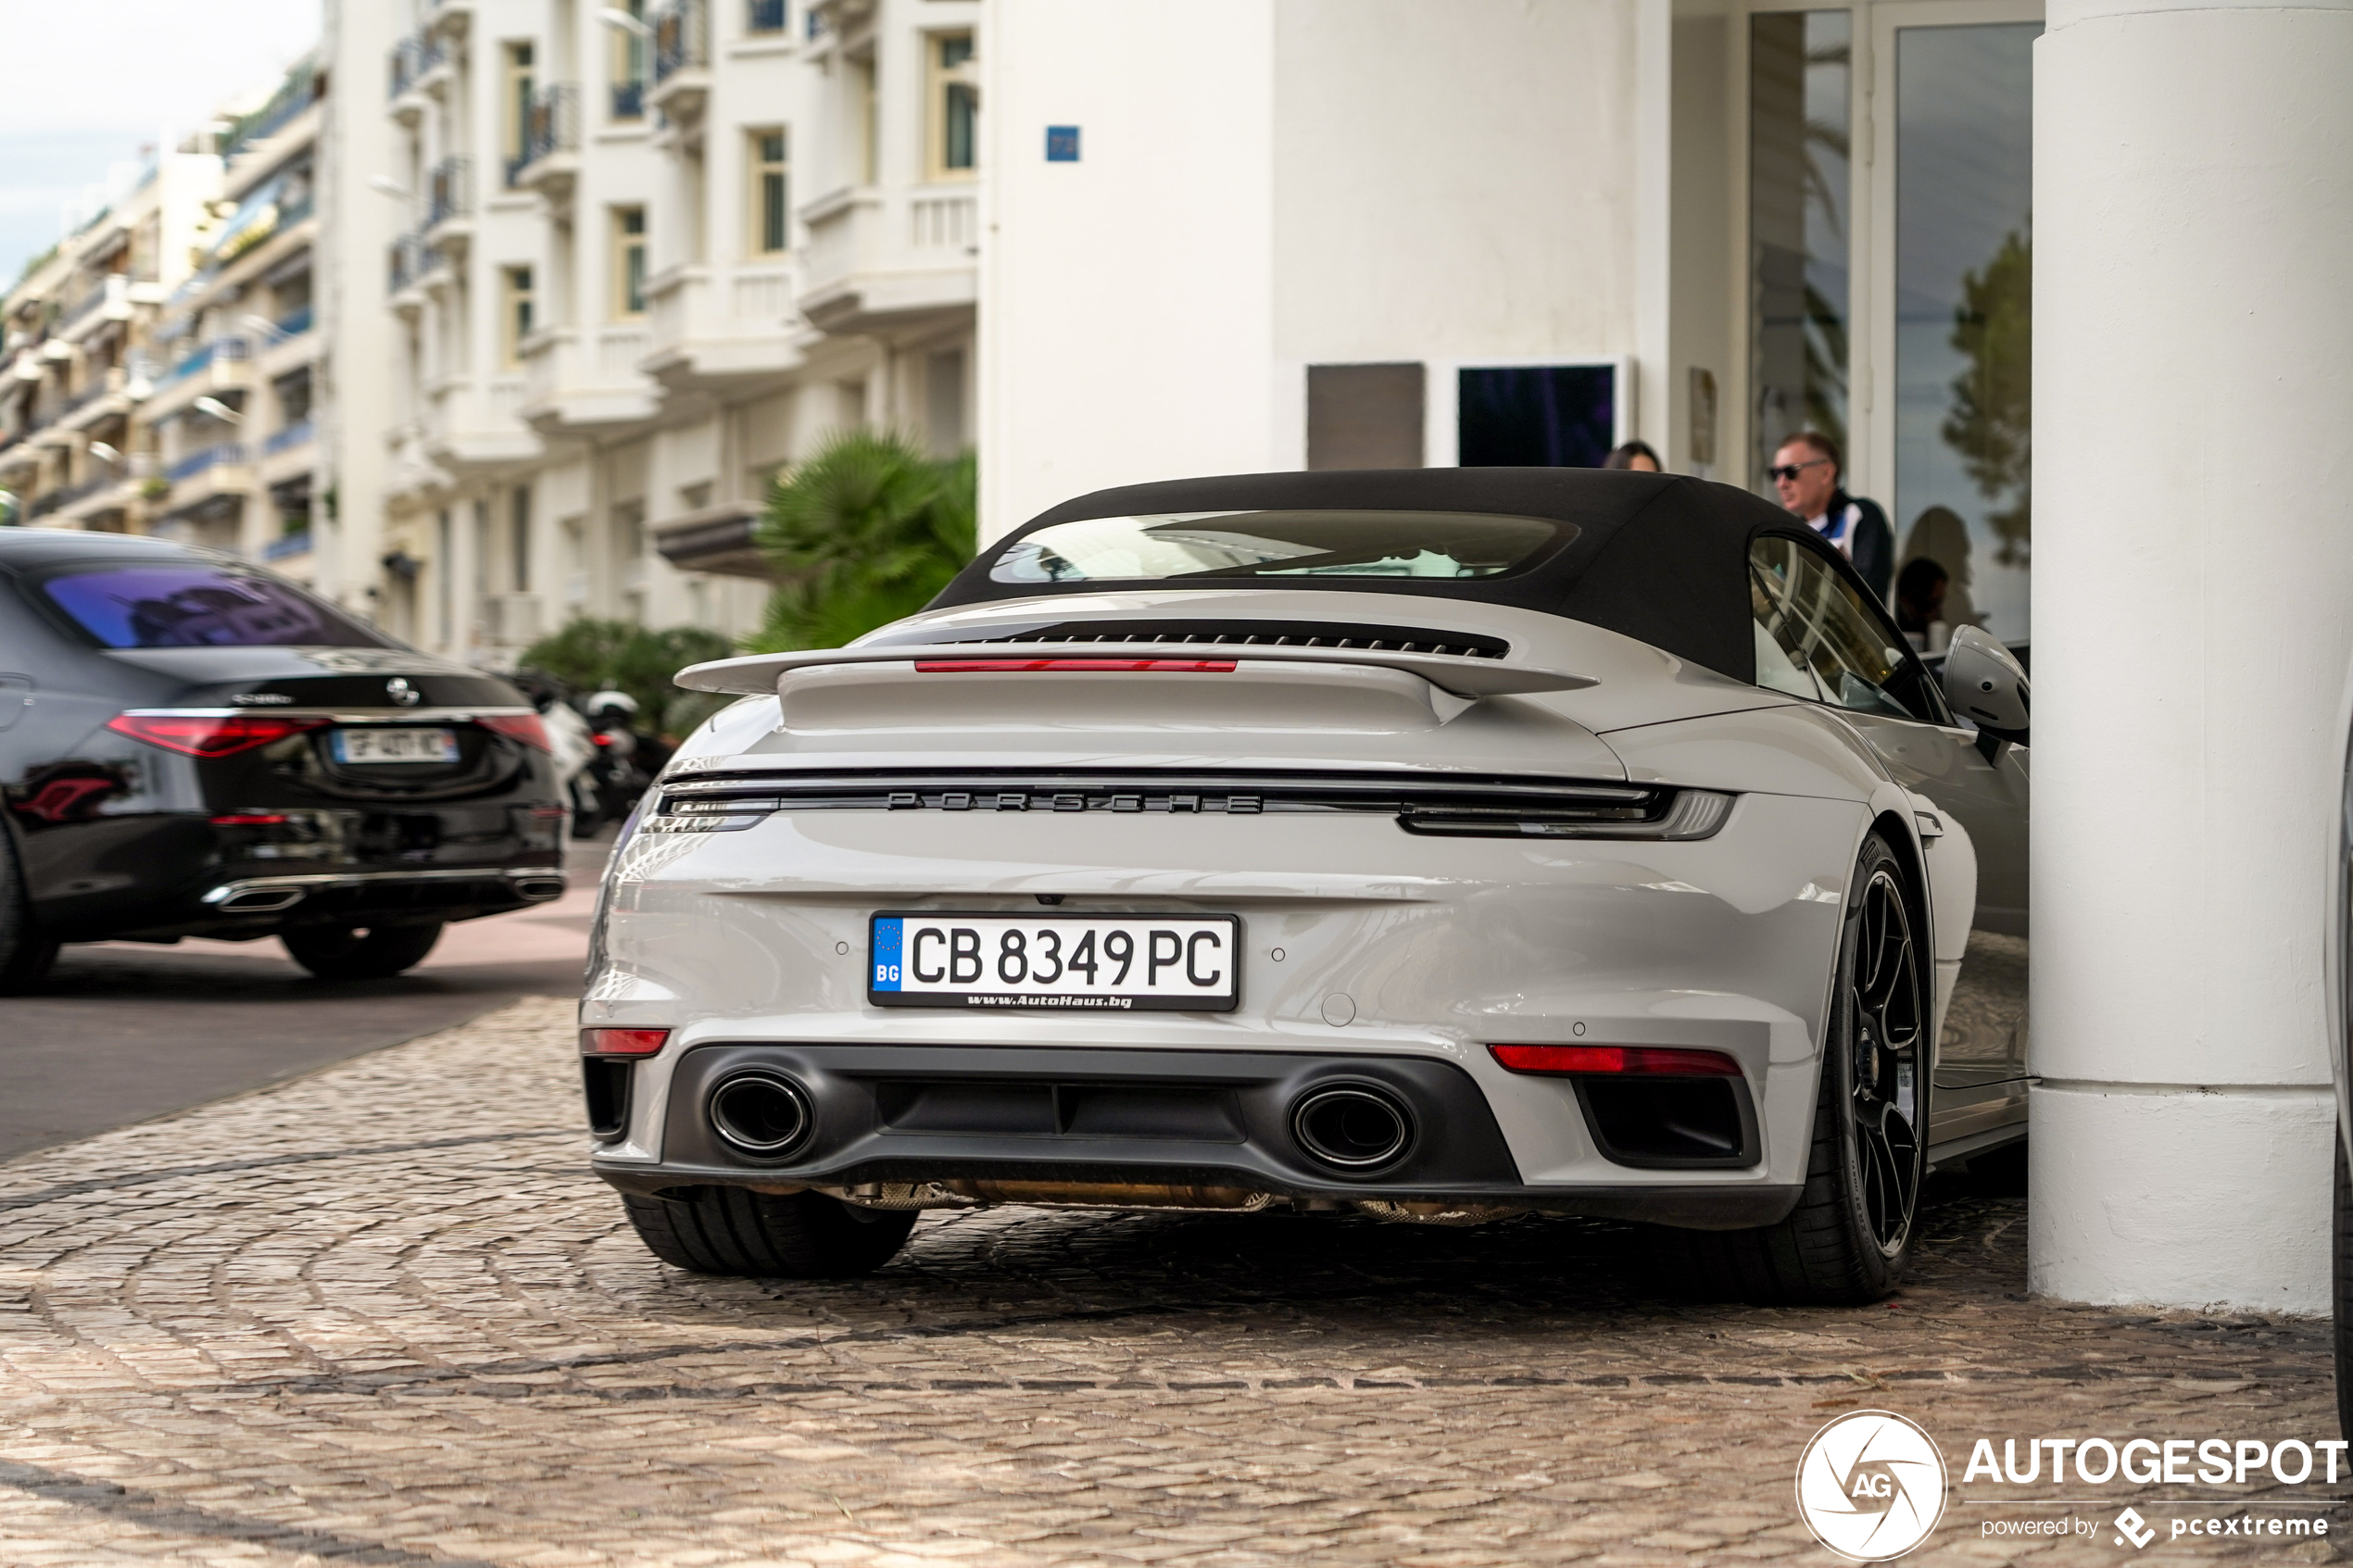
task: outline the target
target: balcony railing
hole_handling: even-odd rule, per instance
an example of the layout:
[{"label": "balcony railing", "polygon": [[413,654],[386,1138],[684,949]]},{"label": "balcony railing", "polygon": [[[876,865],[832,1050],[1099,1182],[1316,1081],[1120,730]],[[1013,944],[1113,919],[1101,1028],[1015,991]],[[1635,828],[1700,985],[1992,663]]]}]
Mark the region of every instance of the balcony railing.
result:
[{"label": "balcony railing", "polygon": [[658,84],[682,70],[709,65],[708,37],[708,12],[705,0],[672,0],[652,18],[654,82]]},{"label": "balcony railing", "polygon": [[251,358],[250,341],[239,335],[213,339],[175,363],[157,383],[159,387],[172,384],[204,370],[216,361],[242,361]]},{"label": "balcony railing", "polygon": [[271,434],[264,442],[263,450],[264,456],[274,456],[310,442],[315,435],[313,421],[307,416]]},{"label": "balcony railing", "polygon": [[305,305],[276,320],[274,325],[282,341],[297,337],[312,330],[315,323],[315,311],[312,306]]},{"label": "balcony railing", "polygon": [[111,471],[104,471],[76,483],[48,491],[31,503],[27,509],[28,518],[36,519],[72,505],[117,483],[120,476]]},{"label": "balcony railing", "polygon": [[396,45],[389,57],[388,97],[396,98],[412,88],[422,78],[446,60],[445,44],[437,34],[424,34],[403,39]]},{"label": "balcony railing", "polygon": [[452,219],[470,215],[472,209],[471,160],[463,157],[450,157],[433,167],[428,179],[428,208],[425,226],[428,230]]},{"label": "balcony railing", "polygon": [[576,150],[579,144],[579,87],[573,83],[557,83],[542,88],[533,95],[524,127],[523,144],[518,156],[510,160],[507,172],[509,184],[514,184],[522,169],[553,154]]},{"label": "balcony railing", "polygon": [[398,236],[388,248],[387,285],[389,294],[396,295],[419,282],[440,268],[445,258],[438,248],[427,243],[421,230]]},{"label": "balcony railing", "polygon": [[748,0],[746,31],[752,34],[777,34],[786,31],[788,19],[786,0]]},{"label": "balcony railing", "polygon": [[281,560],[309,552],[312,547],[312,536],[307,526],[301,532],[286,533],[266,543],[263,547],[263,559],[270,561]]},{"label": "balcony railing", "polygon": [[613,119],[635,119],[643,117],[646,85],[641,80],[611,82],[610,96],[610,114]]},{"label": "balcony railing", "polygon": [[248,460],[246,449],[241,443],[221,443],[184,457],[168,466],[164,476],[173,483],[181,483],[220,466],[244,466]]},{"label": "balcony railing", "polygon": [[65,311],[59,322],[59,331],[69,330],[107,304],[111,297],[127,298],[128,277],[120,273],[103,276]]},{"label": "balcony railing", "polygon": [[239,121],[220,153],[224,160],[232,159],[250,144],[275,132],[297,116],[315,100],[318,82],[316,69],[307,64],[297,68],[261,109]]}]

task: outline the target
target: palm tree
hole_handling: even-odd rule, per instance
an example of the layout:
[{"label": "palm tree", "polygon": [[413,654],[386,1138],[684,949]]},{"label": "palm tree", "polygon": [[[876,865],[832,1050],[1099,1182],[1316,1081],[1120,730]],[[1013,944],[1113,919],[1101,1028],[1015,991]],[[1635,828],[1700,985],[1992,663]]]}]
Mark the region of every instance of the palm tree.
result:
[{"label": "palm tree", "polygon": [[945,461],[925,457],[903,436],[855,429],[829,436],[815,454],[779,478],[757,536],[783,580],[768,603],[762,627],[745,645],[755,653],[841,646],[865,632],[919,610],[971,559],[976,547],[975,461],[969,453]]}]

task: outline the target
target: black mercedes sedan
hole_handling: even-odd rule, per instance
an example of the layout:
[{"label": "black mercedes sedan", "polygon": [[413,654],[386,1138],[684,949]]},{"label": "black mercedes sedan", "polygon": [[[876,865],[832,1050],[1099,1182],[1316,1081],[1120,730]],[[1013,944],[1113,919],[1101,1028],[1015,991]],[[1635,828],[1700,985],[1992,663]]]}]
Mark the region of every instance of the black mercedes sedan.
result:
[{"label": "black mercedes sedan", "polygon": [[504,679],[415,651],[278,577],[221,553],[141,537],[8,527],[0,538],[0,992],[37,982],[63,942],[278,937],[296,961],[324,979],[380,978],[415,965],[448,923],[560,897],[566,809],[546,734],[532,704]]}]

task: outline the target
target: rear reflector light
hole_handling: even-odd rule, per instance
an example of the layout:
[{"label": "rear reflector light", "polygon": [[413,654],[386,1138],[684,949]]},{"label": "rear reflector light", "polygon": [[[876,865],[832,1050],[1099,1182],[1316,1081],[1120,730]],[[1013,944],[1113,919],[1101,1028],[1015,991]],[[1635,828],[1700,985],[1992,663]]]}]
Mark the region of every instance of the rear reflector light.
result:
[{"label": "rear reflector light", "polygon": [[544,752],[551,752],[552,745],[542,720],[535,714],[484,715],[476,718],[475,722],[482,727],[522,743]]},{"label": "rear reflector light", "polygon": [[325,724],[324,719],[301,719],[258,714],[217,715],[163,711],[130,711],[110,719],[107,728],[145,743],[186,755],[206,758],[224,757],[259,747]]},{"label": "rear reflector light", "polygon": [[1573,1073],[1703,1077],[1740,1077],[1743,1070],[1729,1054],[1706,1050],[1647,1047],[1559,1045],[1498,1045],[1489,1047],[1496,1060],[1510,1071],[1533,1073]]},{"label": "rear reflector light", "polygon": [[283,825],[291,820],[286,814],[278,813],[249,812],[215,815],[210,819],[213,825],[231,826]]},{"label": "rear reflector light", "polygon": [[915,669],[922,673],[992,672],[1233,672],[1237,664],[1231,659],[985,659],[916,660]]},{"label": "rear reflector light", "polygon": [[668,1028],[590,1028],[580,1031],[580,1051],[585,1056],[649,1056],[657,1053],[663,1047],[671,1032]]}]

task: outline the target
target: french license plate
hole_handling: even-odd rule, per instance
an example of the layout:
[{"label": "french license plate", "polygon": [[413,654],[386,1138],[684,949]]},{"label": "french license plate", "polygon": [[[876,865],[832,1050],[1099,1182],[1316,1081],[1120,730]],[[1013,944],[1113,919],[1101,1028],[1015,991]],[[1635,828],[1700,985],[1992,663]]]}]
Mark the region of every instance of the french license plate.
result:
[{"label": "french license plate", "polygon": [[348,728],[331,732],[332,753],[336,762],[354,765],[455,763],[460,759],[455,731],[447,728]]},{"label": "french license plate", "polygon": [[1012,917],[992,915],[876,913],[870,925],[869,999],[879,1006],[1071,1010],[1232,1010],[1238,1004],[1239,917]]}]

